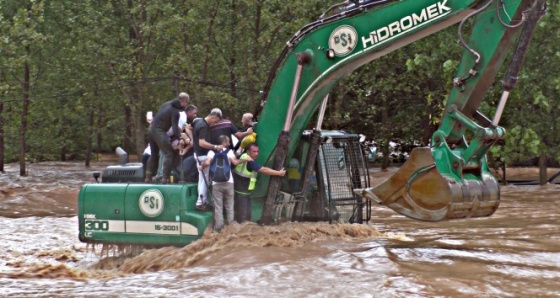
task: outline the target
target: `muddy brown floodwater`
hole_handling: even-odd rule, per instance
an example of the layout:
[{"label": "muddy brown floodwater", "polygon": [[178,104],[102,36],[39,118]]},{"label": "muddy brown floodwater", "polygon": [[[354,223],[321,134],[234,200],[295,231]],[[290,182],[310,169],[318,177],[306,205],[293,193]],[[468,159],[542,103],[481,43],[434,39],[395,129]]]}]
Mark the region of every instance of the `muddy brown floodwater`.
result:
[{"label": "muddy brown floodwater", "polygon": [[[262,227],[255,224],[230,225],[221,234],[207,234],[201,239],[183,248],[169,247],[147,250],[138,256],[125,258],[100,257],[101,250],[86,246],[78,241],[77,198],[80,187],[87,182],[93,182],[92,173],[103,169],[110,162],[95,162],[89,169],[76,162],[47,162],[28,165],[28,177],[19,177],[18,164],[7,164],[5,173],[0,174],[0,296],[17,297],[162,297],[318,297],[560,297],[560,187],[555,184],[540,186],[502,186],[501,191],[501,204],[494,216],[483,218],[432,223],[416,221],[397,214],[383,206],[374,206],[371,221],[363,225],[312,223],[287,223],[276,226]],[[537,168],[508,169],[508,178],[537,178]],[[375,184],[381,182],[392,174],[395,168],[383,173],[374,168],[371,176]]]}]

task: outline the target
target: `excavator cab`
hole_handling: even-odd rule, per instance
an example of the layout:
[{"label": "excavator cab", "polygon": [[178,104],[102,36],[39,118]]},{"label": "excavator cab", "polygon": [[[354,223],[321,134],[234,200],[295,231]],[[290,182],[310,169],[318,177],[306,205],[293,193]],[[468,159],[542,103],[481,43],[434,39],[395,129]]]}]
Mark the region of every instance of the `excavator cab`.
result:
[{"label": "excavator cab", "polygon": [[359,135],[336,130],[308,130],[303,133],[301,140],[292,157],[287,163],[287,175],[284,179],[276,209],[276,219],[281,218],[281,208],[285,208],[284,214],[287,219],[297,221],[321,221],[355,223],[367,222],[371,215],[371,204],[353,191],[357,188],[369,187],[368,166]]}]

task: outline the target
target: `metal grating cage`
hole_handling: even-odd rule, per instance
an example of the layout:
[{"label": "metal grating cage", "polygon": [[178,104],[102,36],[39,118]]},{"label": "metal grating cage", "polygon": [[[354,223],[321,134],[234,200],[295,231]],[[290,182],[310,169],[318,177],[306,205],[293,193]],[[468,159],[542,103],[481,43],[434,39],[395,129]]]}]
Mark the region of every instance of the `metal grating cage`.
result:
[{"label": "metal grating cage", "polygon": [[361,223],[370,219],[370,206],[359,196],[352,191],[355,189],[369,187],[369,178],[367,164],[362,146],[358,140],[358,136],[352,135],[351,136],[333,137],[329,138],[321,144],[317,160],[316,167],[320,178],[317,182],[324,192],[322,195],[327,202],[328,216],[330,222],[334,221],[356,223]]}]

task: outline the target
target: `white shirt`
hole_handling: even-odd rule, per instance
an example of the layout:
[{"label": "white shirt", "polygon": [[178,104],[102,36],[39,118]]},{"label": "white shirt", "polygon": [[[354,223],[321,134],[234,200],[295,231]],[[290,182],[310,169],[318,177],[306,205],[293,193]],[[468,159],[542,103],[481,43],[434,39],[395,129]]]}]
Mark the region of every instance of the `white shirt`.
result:
[{"label": "white shirt", "polygon": [[[180,131],[182,131],[184,127],[187,122],[187,115],[185,111],[180,111],[180,117],[178,123],[179,132]],[[171,137],[174,135],[173,128],[170,128],[167,133],[168,136]]]}]

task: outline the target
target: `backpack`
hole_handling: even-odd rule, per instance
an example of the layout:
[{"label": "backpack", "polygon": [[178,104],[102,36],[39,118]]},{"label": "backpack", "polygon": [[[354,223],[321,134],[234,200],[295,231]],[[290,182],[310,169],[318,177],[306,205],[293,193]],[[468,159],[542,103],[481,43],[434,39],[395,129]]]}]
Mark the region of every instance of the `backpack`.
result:
[{"label": "backpack", "polygon": [[216,152],[211,162],[209,169],[209,176],[212,181],[217,182],[228,182],[230,178],[231,172],[231,166],[230,161],[227,155],[230,149],[220,152]]}]

